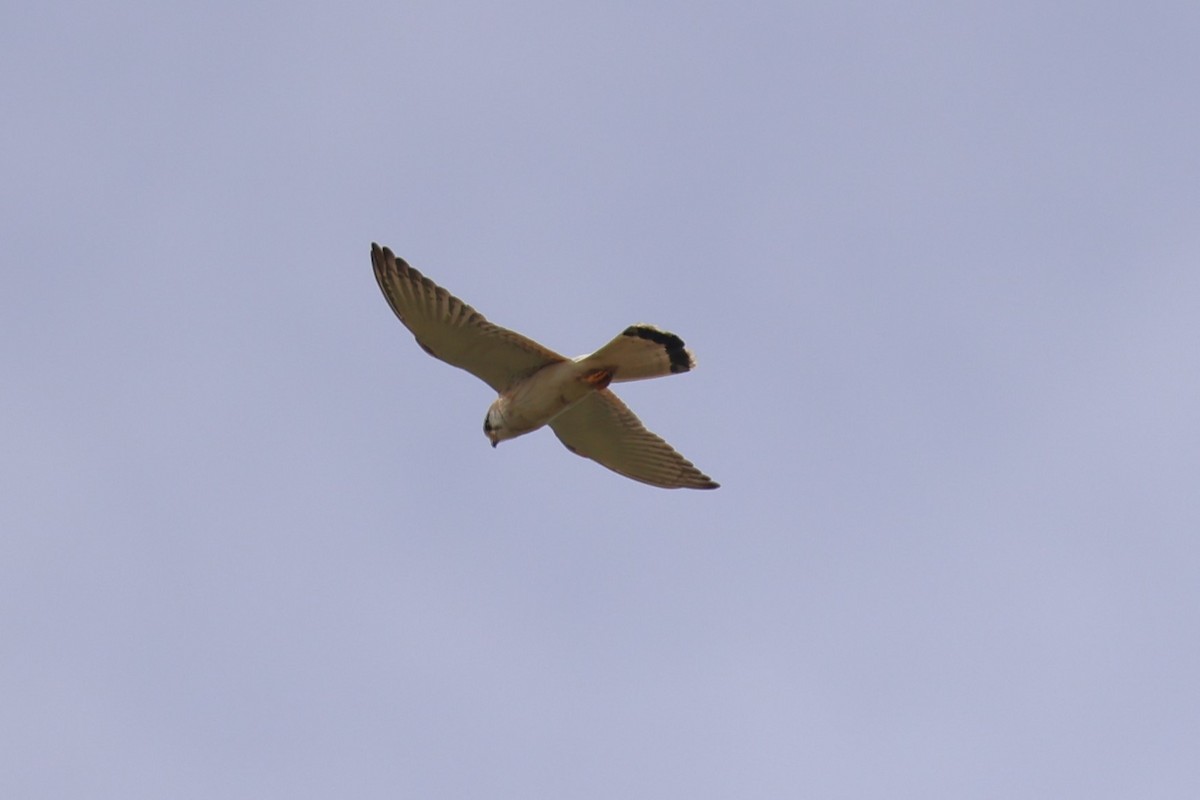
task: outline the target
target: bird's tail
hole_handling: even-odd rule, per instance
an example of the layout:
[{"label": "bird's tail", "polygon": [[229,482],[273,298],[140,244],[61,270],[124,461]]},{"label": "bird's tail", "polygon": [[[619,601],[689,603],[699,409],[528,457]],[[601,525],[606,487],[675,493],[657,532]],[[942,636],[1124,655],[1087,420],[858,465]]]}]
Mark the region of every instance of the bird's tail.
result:
[{"label": "bird's tail", "polygon": [[638,324],[629,327],[611,341],[592,354],[576,359],[583,365],[611,372],[613,383],[646,379],[690,371],[695,365],[694,359],[679,337],[650,325]]}]

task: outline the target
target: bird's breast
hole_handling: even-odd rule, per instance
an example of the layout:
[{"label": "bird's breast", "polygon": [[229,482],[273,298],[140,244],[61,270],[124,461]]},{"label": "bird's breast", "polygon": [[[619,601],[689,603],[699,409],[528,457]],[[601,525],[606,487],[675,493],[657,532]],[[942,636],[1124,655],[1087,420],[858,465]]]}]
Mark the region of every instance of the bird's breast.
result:
[{"label": "bird's breast", "polygon": [[547,366],[516,383],[501,395],[505,400],[504,416],[506,424],[515,429],[523,431],[531,431],[546,424],[553,418],[582,399],[597,386],[594,381],[589,382],[577,363],[566,361]]}]

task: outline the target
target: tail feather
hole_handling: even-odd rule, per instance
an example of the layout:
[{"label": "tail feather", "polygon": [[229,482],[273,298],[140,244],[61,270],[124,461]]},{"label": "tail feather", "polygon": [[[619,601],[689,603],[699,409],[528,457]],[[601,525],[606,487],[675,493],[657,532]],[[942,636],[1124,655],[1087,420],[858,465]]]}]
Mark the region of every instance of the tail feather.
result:
[{"label": "tail feather", "polygon": [[640,324],[631,326],[594,353],[576,360],[590,367],[610,371],[612,375],[612,382],[634,381],[690,371],[695,365],[694,359],[679,337],[650,325]]}]

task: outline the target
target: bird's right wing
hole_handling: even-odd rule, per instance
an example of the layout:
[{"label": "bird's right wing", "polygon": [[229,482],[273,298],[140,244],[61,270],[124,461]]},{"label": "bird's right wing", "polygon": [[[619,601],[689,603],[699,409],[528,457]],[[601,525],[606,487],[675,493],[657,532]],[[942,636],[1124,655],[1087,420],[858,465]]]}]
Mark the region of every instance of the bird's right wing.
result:
[{"label": "bird's right wing", "polygon": [[558,438],[571,452],[594,460],[613,471],[637,481],[664,488],[716,489],[720,486],[676,451],[664,440],[646,429],[632,411],[609,389],[601,389],[592,393],[551,420],[549,424]]},{"label": "bird's right wing", "polygon": [[488,322],[482,315],[394,255],[390,249],[372,243],[372,262],[378,283],[391,308],[425,351],[437,358],[469,372],[483,380],[499,393],[504,391],[514,380],[532,373],[549,364],[564,361],[564,357],[519,334]]}]

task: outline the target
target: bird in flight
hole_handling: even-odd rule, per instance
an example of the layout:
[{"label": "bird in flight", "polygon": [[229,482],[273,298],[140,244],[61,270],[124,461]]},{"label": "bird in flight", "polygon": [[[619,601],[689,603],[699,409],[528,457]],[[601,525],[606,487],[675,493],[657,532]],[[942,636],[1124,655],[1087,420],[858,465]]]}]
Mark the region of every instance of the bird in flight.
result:
[{"label": "bird in flight", "polygon": [[716,489],[718,485],[658,436],[647,430],[633,412],[608,388],[611,383],[647,379],[690,371],[696,362],[679,337],[649,325],[633,325],[592,354],[571,360],[517,333],[495,325],[392,253],[391,249],[372,244],[372,261],[377,282],[393,311],[428,354],[479,377],[499,394],[484,419],[483,429],[492,446],[548,425],[567,449],[631,479],[662,488]]}]

